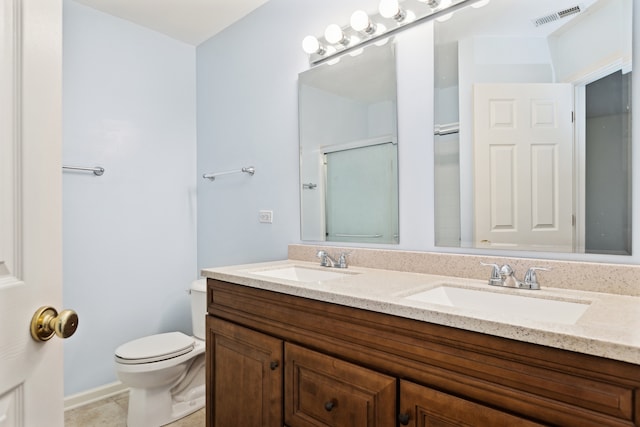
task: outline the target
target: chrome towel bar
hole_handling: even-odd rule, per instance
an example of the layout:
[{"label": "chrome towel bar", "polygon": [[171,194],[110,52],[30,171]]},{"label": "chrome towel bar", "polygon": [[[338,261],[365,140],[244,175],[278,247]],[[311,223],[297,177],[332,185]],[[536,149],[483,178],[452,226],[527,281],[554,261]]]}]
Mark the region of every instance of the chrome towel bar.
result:
[{"label": "chrome towel bar", "polygon": [[82,171],[91,172],[95,175],[97,176],[101,176],[104,174],[105,170],[104,168],[98,166],[94,167],[87,167],[67,166],[62,166],[63,170],[67,170]]},{"label": "chrome towel bar", "polygon": [[445,124],[435,125],[434,131],[434,135],[438,136],[438,135],[442,136],[447,135],[459,133],[459,122],[452,122],[454,123],[449,123]]},{"label": "chrome towel bar", "polygon": [[248,167],[244,167],[240,169],[215,173],[207,173],[203,174],[203,178],[208,179],[212,181],[217,177],[223,175],[239,173],[247,173],[250,175],[254,175],[255,171],[255,169],[252,165]]},{"label": "chrome towel bar", "polygon": [[333,235],[337,237],[358,238],[379,238],[384,236],[381,234],[350,234],[336,233]]}]

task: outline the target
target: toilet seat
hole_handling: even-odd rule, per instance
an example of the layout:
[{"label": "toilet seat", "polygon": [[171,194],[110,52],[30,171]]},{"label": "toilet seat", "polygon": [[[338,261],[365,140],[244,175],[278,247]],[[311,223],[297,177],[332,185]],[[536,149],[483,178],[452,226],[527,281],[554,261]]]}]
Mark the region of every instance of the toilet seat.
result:
[{"label": "toilet seat", "polygon": [[195,339],[180,332],[170,332],[145,337],[128,342],[118,347],[115,352],[115,358],[118,363],[127,364],[139,364],[152,363],[177,357],[189,353],[194,349],[195,343]]}]

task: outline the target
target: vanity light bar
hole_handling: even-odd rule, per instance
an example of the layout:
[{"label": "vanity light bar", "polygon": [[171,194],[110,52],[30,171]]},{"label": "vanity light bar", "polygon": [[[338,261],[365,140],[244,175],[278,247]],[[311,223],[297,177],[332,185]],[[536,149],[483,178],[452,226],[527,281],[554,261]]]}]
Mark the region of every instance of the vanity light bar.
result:
[{"label": "vanity light bar", "polygon": [[360,10],[353,13],[350,20],[350,24],[344,27],[334,24],[328,26],[322,38],[309,35],[304,38],[302,43],[303,49],[309,56],[310,65],[318,65],[332,61],[336,61],[338,57],[346,54],[357,55],[362,48],[372,44],[384,44],[388,38],[404,30],[434,19],[446,21],[455,11],[474,4],[483,5],[489,2],[484,0],[413,0],[413,6],[407,7],[401,6],[398,0],[380,0],[379,13],[370,15]]}]

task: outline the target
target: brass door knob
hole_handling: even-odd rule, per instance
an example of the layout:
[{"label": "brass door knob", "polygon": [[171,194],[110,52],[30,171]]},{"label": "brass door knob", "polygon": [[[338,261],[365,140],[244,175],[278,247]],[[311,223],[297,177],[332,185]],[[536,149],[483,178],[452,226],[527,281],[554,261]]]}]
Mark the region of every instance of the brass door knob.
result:
[{"label": "brass door knob", "polygon": [[32,338],[37,341],[48,341],[54,334],[62,338],[67,338],[74,334],[78,326],[78,316],[76,312],[72,310],[64,310],[59,313],[52,307],[48,306],[42,306],[33,315],[30,328]]}]

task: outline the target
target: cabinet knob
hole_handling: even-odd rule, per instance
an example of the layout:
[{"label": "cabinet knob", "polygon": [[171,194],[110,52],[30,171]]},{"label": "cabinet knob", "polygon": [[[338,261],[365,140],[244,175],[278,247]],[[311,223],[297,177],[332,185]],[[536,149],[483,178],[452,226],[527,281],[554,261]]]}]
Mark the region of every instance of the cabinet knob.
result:
[{"label": "cabinet knob", "polygon": [[410,420],[410,415],[407,413],[402,413],[398,415],[398,420],[401,425],[408,425]]},{"label": "cabinet knob", "polygon": [[272,370],[276,370],[279,366],[279,362],[277,361],[274,361],[270,362],[270,369]]},{"label": "cabinet knob", "polygon": [[324,405],[324,409],[328,412],[332,411],[332,410],[336,405],[336,401],[334,400],[333,400],[326,402]]}]

